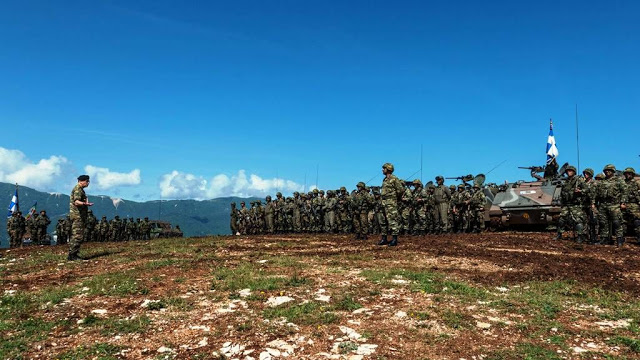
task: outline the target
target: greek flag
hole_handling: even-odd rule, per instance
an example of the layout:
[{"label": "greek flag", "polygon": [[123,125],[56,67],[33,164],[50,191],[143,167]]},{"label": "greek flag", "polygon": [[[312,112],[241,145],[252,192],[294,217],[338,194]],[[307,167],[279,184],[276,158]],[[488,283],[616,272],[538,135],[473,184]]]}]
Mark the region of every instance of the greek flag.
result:
[{"label": "greek flag", "polygon": [[18,203],[18,191],[16,188],[16,191],[14,195],[11,200],[8,210],[8,218],[11,217],[14,212],[17,211]]},{"label": "greek flag", "polygon": [[547,160],[547,164],[549,163],[559,155],[558,148],[557,149],[555,138],[553,132],[553,124],[551,119],[550,122],[550,128],[546,150]]}]

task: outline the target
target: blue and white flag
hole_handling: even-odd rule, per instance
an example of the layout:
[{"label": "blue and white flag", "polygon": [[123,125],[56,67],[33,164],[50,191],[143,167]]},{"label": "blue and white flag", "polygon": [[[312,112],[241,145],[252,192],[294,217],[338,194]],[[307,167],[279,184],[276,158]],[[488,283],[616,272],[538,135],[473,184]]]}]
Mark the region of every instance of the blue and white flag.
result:
[{"label": "blue and white flag", "polygon": [[547,145],[546,147],[547,163],[548,164],[559,155],[558,148],[557,149],[555,138],[553,132],[553,124],[551,119],[550,122],[550,128]]},{"label": "blue and white flag", "polygon": [[16,188],[16,191],[10,203],[8,210],[8,218],[11,217],[14,212],[17,211],[18,203],[18,191]]}]

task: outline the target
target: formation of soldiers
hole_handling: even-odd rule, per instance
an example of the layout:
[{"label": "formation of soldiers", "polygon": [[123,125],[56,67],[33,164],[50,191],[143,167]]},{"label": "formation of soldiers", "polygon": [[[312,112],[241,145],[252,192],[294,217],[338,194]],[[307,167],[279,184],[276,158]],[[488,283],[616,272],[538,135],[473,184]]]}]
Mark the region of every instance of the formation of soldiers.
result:
[{"label": "formation of soldiers", "polygon": [[568,229],[575,231],[577,241],[595,244],[614,244],[620,247],[626,242],[624,236],[627,230],[632,230],[640,243],[640,186],[634,168],[628,167],[620,175],[613,164],[604,166],[602,173],[594,176],[594,170],[590,168],[584,170],[582,176],[576,175],[577,169],[571,165],[566,168],[567,177],[562,186],[561,193],[562,207],[558,225],[557,239],[561,239],[564,232]]},{"label": "formation of soldiers", "polygon": [[[484,230],[484,210],[486,198],[481,186],[464,183],[457,186],[445,186],[443,176],[436,176],[435,183],[429,182],[425,187],[419,179],[409,182],[405,182],[392,175],[394,166],[388,163],[383,166],[383,173],[389,173],[381,187],[374,186],[370,187],[363,182],[358,183],[355,190],[348,192],[345,186],[335,190],[323,190],[315,189],[307,193],[294,192],[292,197],[284,197],[279,191],[273,201],[271,196],[266,196],[264,203],[260,200],[250,202],[249,209],[243,201],[238,209],[236,203],[231,203],[230,226],[232,234],[314,233],[331,233],[354,234],[356,239],[366,239],[372,234],[386,235],[393,232],[392,228],[397,227],[397,234],[415,235],[436,234],[455,232],[479,232]],[[388,177],[391,184],[392,189],[384,191]]]},{"label": "formation of soldiers", "polygon": [[[136,240],[146,240],[150,239],[151,233],[151,225],[147,216],[143,219],[137,218],[122,219],[117,215],[112,219],[108,221],[105,215],[98,221],[94,214],[89,209],[83,236],[83,242],[93,241],[100,242],[112,241],[110,242]],[[66,244],[71,235],[71,220],[68,216],[64,219],[59,219],[56,225],[56,232],[58,236],[58,244]]]},{"label": "formation of soldiers", "polygon": [[[83,235],[83,242],[96,241],[100,242],[111,241],[146,240],[150,239],[151,235],[151,224],[147,216],[143,219],[137,218],[134,222],[134,218],[122,219],[116,215],[112,220],[108,220],[104,215],[101,220],[97,219],[90,209],[89,211]],[[39,213],[33,214],[29,219],[25,219],[20,211],[15,212],[7,221],[7,231],[9,236],[11,248],[18,247],[23,244],[23,238],[28,234],[34,244],[50,244],[47,228],[51,222],[44,210]],[[71,236],[72,221],[69,215],[64,218],[58,219],[55,226],[58,244],[67,244]]]},{"label": "formation of soldiers", "polygon": [[35,213],[25,219],[19,211],[12,214],[12,215],[7,221],[7,231],[10,241],[10,247],[16,247],[22,245],[22,240],[26,234],[34,244],[42,244],[49,243],[47,228],[51,222],[45,211],[43,209],[39,214]]}]

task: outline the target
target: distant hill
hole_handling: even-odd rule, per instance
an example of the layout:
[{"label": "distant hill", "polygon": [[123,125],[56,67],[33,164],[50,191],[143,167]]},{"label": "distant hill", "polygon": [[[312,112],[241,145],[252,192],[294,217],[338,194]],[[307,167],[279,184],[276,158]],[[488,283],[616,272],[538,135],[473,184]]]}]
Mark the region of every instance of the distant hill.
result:
[{"label": "distant hill", "polygon": [[[148,217],[153,220],[164,220],[180,226],[186,236],[198,236],[216,234],[230,234],[229,221],[230,203],[243,201],[248,202],[258,198],[249,198],[227,197],[201,201],[191,200],[176,200],[137,202],[125,199],[116,208],[113,203],[112,198],[108,196],[94,195],[88,192],[88,196],[94,204],[91,209],[99,220],[103,215],[110,219],[117,215],[123,218],[141,218]],[[19,191],[20,210],[25,214],[37,200],[37,211],[45,210],[53,222],[48,229],[50,233],[54,231],[57,219],[67,215],[69,207],[69,194],[51,194],[20,186]],[[15,185],[0,182],[0,204],[5,211],[1,217],[2,232],[0,238],[2,247],[8,247],[8,236],[6,230],[6,212],[15,191]]]}]

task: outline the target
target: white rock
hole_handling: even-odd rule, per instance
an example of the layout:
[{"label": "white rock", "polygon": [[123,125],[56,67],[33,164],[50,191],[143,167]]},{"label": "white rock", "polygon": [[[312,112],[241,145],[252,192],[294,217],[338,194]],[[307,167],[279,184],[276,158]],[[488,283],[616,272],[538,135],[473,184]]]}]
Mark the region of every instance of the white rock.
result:
[{"label": "white rock", "polygon": [[260,353],[259,358],[261,360],[271,360],[272,358],[268,351],[264,351]]},{"label": "white rock", "polygon": [[140,307],[147,308],[150,304],[157,303],[160,301],[158,300],[153,300],[145,299],[140,306]]},{"label": "white rock", "polygon": [[403,318],[407,317],[407,313],[403,311],[400,311],[396,312],[394,316],[398,318]]},{"label": "white rock", "polygon": [[496,287],[496,291],[497,290],[500,292],[508,292],[509,290],[508,288],[504,287]]},{"label": "white rock", "polygon": [[280,305],[294,300],[295,299],[288,296],[279,296],[277,297],[270,297],[265,304],[271,307],[275,307]]},{"label": "white rock", "polygon": [[161,346],[161,347],[157,349],[158,354],[159,353],[162,353],[173,352],[173,349],[163,346]]},{"label": "white rock", "polygon": [[317,300],[315,301],[330,302],[331,297],[327,295],[316,295],[317,296],[313,299]]},{"label": "white rock", "polygon": [[574,353],[584,353],[589,351],[589,350],[579,347],[573,347],[572,349]]},{"label": "white rock", "polygon": [[267,262],[269,260],[261,260],[257,261],[258,263],[263,264]]},{"label": "white rock", "polygon": [[90,288],[88,287],[83,287],[81,290],[81,292],[86,292],[90,291]]},{"label": "white rock", "polygon": [[630,322],[634,321],[632,320],[634,319],[619,319],[621,320],[613,321],[605,321],[595,322],[595,324],[602,328],[610,327],[611,328],[626,328],[630,326]]},{"label": "white rock", "polygon": [[274,357],[278,357],[282,354],[281,353],[279,350],[271,348],[267,348],[265,349],[269,354],[270,356]]},{"label": "white rock", "polygon": [[95,309],[90,312],[96,314],[100,315],[103,315],[107,313],[107,310],[103,309]]},{"label": "white rock", "polygon": [[391,282],[395,284],[405,284],[409,283],[409,281],[402,279],[392,279]]},{"label": "white rock", "polygon": [[352,339],[357,340],[361,338],[361,335],[354,330],[350,328],[343,326],[339,326],[339,328],[342,332],[343,334],[347,335],[349,339]]},{"label": "white rock", "polygon": [[364,308],[357,309],[352,312],[352,314],[359,314],[371,311],[370,309],[366,308],[362,307]]},{"label": "white rock", "polygon": [[591,348],[593,349],[598,347],[595,343],[591,342],[589,342],[586,346],[587,348]]},{"label": "white rock", "polygon": [[189,328],[192,330],[201,330],[205,332],[209,332],[210,331],[210,327],[208,326],[201,325],[199,326],[190,326]]},{"label": "white rock", "polygon": [[239,296],[243,298],[245,298],[251,295],[251,290],[249,289],[244,289],[239,291]]},{"label": "white rock", "polygon": [[364,356],[362,355],[349,355],[347,358],[347,360],[360,360],[364,359]]},{"label": "white rock", "polygon": [[365,355],[365,356],[373,354],[378,346],[379,345],[373,344],[361,344],[356,351],[356,354],[361,355]]},{"label": "white rock", "polygon": [[486,329],[484,330],[491,328],[491,324],[483,322],[477,321],[476,322],[476,327],[477,327],[481,329]]}]

